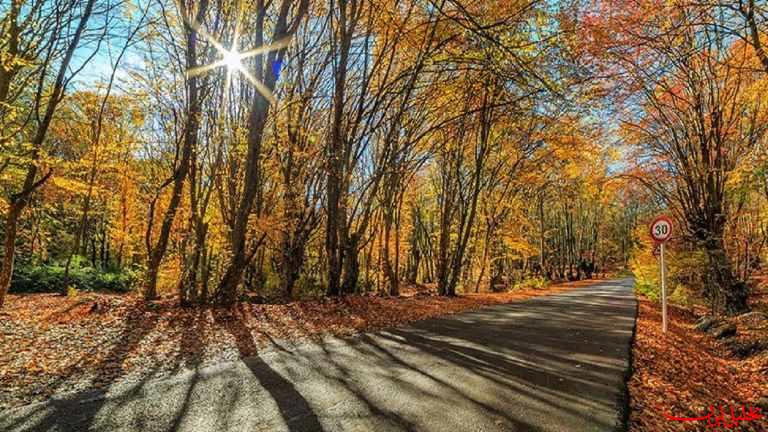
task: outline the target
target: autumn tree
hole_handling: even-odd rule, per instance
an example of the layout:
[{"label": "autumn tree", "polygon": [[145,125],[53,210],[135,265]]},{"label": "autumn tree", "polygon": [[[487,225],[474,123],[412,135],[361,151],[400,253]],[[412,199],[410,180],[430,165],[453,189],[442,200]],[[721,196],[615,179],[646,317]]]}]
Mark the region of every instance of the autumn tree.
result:
[{"label": "autumn tree", "polygon": [[[282,302],[309,296],[372,293],[395,296],[419,283],[446,296],[484,289],[506,289],[522,283],[544,283],[545,278],[581,279],[625,259],[635,218],[624,217],[609,201],[621,194],[607,170],[615,160],[606,156],[609,130],[595,127],[593,104],[601,98],[580,55],[577,28],[579,3],[422,1],[299,0],[257,1],[164,0],[126,4],[119,15],[95,0],[91,19],[104,17],[108,25],[86,24],[80,43],[55,33],[58,24],[43,1],[29,11],[18,2],[3,10],[3,66],[0,82],[2,122],[0,182],[22,192],[27,168],[36,167],[30,181],[40,193],[26,203],[31,217],[19,220],[24,270],[37,266],[63,267],[66,275],[56,291],[79,285],[76,274],[88,260],[90,272],[124,271],[142,275],[141,292],[147,300],[173,294],[183,306],[208,303],[230,305],[242,298],[260,302]],[[59,69],[68,51],[89,52],[93,48],[105,78],[72,82],[79,60]],[[58,100],[45,139],[29,147],[50,105]],[[83,18],[87,0],[60,3],[74,24]],[[49,26],[42,34],[24,30],[27,13]],[[625,228],[607,231],[596,224],[607,216]],[[65,71],[57,98],[49,98],[56,86],[54,69]],[[46,188],[49,171],[56,180]]]},{"label": "autumn tree", "polygon": [[713,9],[702,10],[695,7],[676,6],[652,13],[626,18],[624,41],[643,40],[642,44],[621,45],[611,52],[613,64],[628,75],[629,80],[626,85],[638,97],[626,99],[634,108],[624,124],[628,140],[638,145],[637,159],[643,165],[636,177],[664,199],[679,220],[685,222],[686,235],[707,253],[707,295],[715,309],[732,314],[747,310],[747,289],[745,283],[737,279],[725,245],[724,230],[730,218],[734,203],[730,182],[734,172],[765,137],[765,110],[758,95],[762,90],[761,75],[752,68],[756,58],[748,44],[735,42],[722,32],[710,25],[715,19]]},{"label": "autumn tree", "polygon": [[[151,208],[146,240],[148,256],[147,261],[147,272],[144,290],[144,298],[151,299],[157,298],[157,277],[161,262],[165,254],[174,221],[182,196],[184,185],[190,170],[193,154],[197,145],[201,112],[200,79],[194,74],[185,74],[186,106],[184,123],[181,142],[173,166],[173,172],[169,179],[163,184],[171,186],[170,199],[161,219],[159,231],[156,240],[152,239],[152,227],[156,209],[154,203]],[[208,9],[208,0],[178,2],[180,16],[182,17],[184,41],[183,49],[183,58],[178,58],[177,62],[182,62],[187,71],[194,70],[199,64],[198,40],[199,30],[204,23]]]},{"label": "autumn tree", "polygon": [[[222,210],[230,212],[231,230],[228,234],[231,257],[217,289],[217,301],[230,304],[236,300],[236,293],[246,266],[261,246],[265,234],[261,234],[261,240],[249,238],[249,220],[255,206],[257,213],[262,209],[263,203],[259,192],[262,186],[262,144],[275,88],[279,77],[279,65],[283,62],[286,50],[285,45],[294,35],[308,10],[309,0],[284,0],[273,5],[258,0],[254,12],[253,27],[249,26],[252,39],[257,46],[266,45],[272,46],[266,53],[260,52],[254,56],[249,65],[255,69],[254,82],[258,91],[252,94],[247,126],[246,152],[241,177],[236,180],[241,183],[234,185],[239,192],[231,206]],[[266,21],[270,12],[275,26],[268,26]]]},{"label": "autumn tree", "polygon": [[[13,0],[2,20],[2,29],[8,31],[2,39],[2,52],[0,72],[0,100],[4,125],[10,123],[11,128],[4,128],[3,136],[4,170],[11,166],[19,170],[20,181],[9,188],[8,205],[4,220],[4,242],[2,263],[0,267],[0,307],[10,286],[14,264],[16,240],[19,221],[33,193],[45,183],[54,172],[45,167],[45,146],[49,128],[69,85],[95,55],[110,26],[106,23],[95,27],[92,22],[97,18],[108,19],[114,8],[109,4],[97,4],[97,0],[48,2],[40,1],[24,8],[21,1]],[[13,105],[24,93],[28,97],[25,111],[19,114]],[[83,62],[73,61],[77,49],[84,49],[89,53]],[[86,42],[95,43],[96,49],[85,47]]]}]

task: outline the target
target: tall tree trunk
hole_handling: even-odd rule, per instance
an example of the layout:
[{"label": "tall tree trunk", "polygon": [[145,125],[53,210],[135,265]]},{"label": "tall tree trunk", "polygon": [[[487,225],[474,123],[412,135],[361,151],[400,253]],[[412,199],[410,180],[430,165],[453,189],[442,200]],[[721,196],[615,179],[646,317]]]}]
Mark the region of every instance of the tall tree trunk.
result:
[{"label": "tall tree trunk", "polygon": [[486,266],[488,265],[488,260],[490,245],[491,234],[493,229],[493,223],[489,221],[486,227],[486,234],[484,240],[483,251],[480,265],[481,265],[479,274],[475,284],[475,293],[478,293],[482,282],[482,280],[485,275]]},{"label": "tall tree trunk", "polygon": [[350,294],[358,292],[359,266],[359,251],[361,236],[357,233],[352,233],[345,243],[344,252],[344,276],[341,288],[341,292],[345,294]]},{"label": "tall tree trunk", "polygon": [[[255,248],[248,252],[247,238],[248,230],[248,221],[261,185],[261,164],[260,159],[264,128],[266,123],[269,107],[268,101],[259,93],[256,97],[249,120],[249,132],[248,139],[249,147],[246,159],[246,172],[244,178],[244,191],[238,204],[230,237],[230,245],[232,252],[230,263],[217,289],[217,302],[224,304],[231,304],[235,302],[237,294],[237,289],[242,279],[243,273],[250,260],[255,254]],[[252,247],[257,248],[261,246],[261,241]],[[274,81],[269,86],[270,90],[274,89]]]},{"label": "tall tree trunk", "polygon": [[392,224],[391,215],[387,209],[384,211],[383,223],[384,236],[383,234],[382,249],[384,271],[387,281],[387,288],[386,290],[389,295],[397,295],[397,285],[395,273],[391,263],[390,250],[390,240]]},{"label": "tall tree trunk", "polygon": [[334,76],[334,93],[331,132],[327,157],[327,167],[328,175],[326,187],[326,251],[328,258],[328,282],[327,295],[336,296],[341,293],[342,256],[341,251],[341,235],[340,231],[345,222],[341,220],[342,215],[341,206],[345,159],[344,154],[343,119],[346,94],[346,82],[349,52],[351,44],[351,35],[347,30],[347,21],[346,0],[339,0],[339,32],[341,39],[339,43],[339,59]]},{"label": "tall tree trunk", "polygon": [[726,253],[721,234],[714,234],[704,241],[704,248],[706,253],[709,272],[708,285],[708,290],[715,309],[724,311],[727,315],[735,315],[748,311],[748,288],[745,283],[736,279],[733,274],[730,260]]},{"label": "tall tree trunk", "polygon": [[2,267],[0,267],[0,309],[3,306],[7,291],[10,286],[13,271],[15,246],[18,219],[23,207],[15,204],[12,204],[8,212],[5,223],[4,254],[3,256]]},{"label": "tall tree trunk", "polygon": [[540,225],[539,240],[539,271],[541,276],[545,276],[546,259],[545,252],[545,228],[544,205],[544,193],[543,191],[539,194],[538,207],[538,212]]},{"label": "tall tree trunk", "polygon": [[[177,210],[181,201],[184,184],[188,175],[192,161],[192,156],[197,144],[199,126],[201,111],[201,102],[199,97],[198,78],[194,75],[187,77],[187,95],[188,99],[187,114],[187,122],[184,133],[184,139],[179,162],[173,177],[173,183],[170,201],[166,209],[157,241],[148,254],[147,270],[144,288],[144,299],[151,300],[157,298],[157,278],[162,260],[166,252],[171,231]],[[197,32],[185,19],[186,47],[186,67],[188,71],[197,67]],[[207,0],[200,0],[195,18],[197,23],[202,23],[206,13],[208,4]],[[182,13],[186,15],[189,11],[182,7]]]},{"label": "tall tree trunk", "polygon": [[398,204],[395,222],[395,251],[394,274],[394,284],[391,286],[390,295],[395,296],[399,296],[400,266],[400,248],[401,230],[400,232],[402,206],[403,202],[403,193],[398,193]]},{"label": "tall tree trunk", "polygon": [[[326,236],[325,247],[328,259],[328,280],[327,295],[337,296],[343,293],[341,278],[344,265],[345,253],[349,246],[344,238],[350,234],[343,232],[348,229],[344,204],[346,169],[349,156],[344,120],[344,114],[347,98],[347,78],[349,66],[349,59],[353,36],[360,16],[361,6],[359,0],[338,0],[336,6],[338,10],[338,28],[332,32],[332,48],[338,59],[335,63],[333,73],[333,81],[334,89],[330,139],[328,145],[326,159],[328,176],[326,183]],[[335,1],[331,0],[331,7],[333,10]]]},{"label": "tall tree trunk", "polygon": [[450,233],[451,227],[449,211],[450,206],[447,203],[450,198],[444,195],[443,199],[445,203],[440,214],[440,223],[438,248],[437,267],[437,283],[438,293],[443,296],[451,294],[447,289],[449,280],[448,257],[450,245]]},{"label": "tall tree trunk", "polygon": [[[270,109],[271,99],[262,91],[256,91],[252,101],[248,119],[247,149],[244,174],[242,181],[242,192],[233,215],[233,226],[229,236],[229,241],[232,254],[229,264],[217,288],[216,301],[222,304],[233,304],[237,296],[237,289],[241,282],[244,270],[264,241],[267,233],[262,233],[261,238],[250,245],[252,250],[248,251],[248,222],[255,205],[257,214],[262,210],[261,188],[263,183],[261,162],[264,131]],[[278,7],[279,13],[271,26],[273,30],[271,44],[277,44],[285,38],[293,36],[308,9],[308,0],[283,0]],[[256,78],[261,80],[266,91],[270,94],[274,92],[278,78],[277,72],[274,66],[282,63],[285,53],[285,47],[255,57],[256,65]],[[264,32],[266,27],[265,20],[268,5],[259,0],[256,7],[258,14],[254,32],[261,43],[265,42]],[[294,17],[289,21],[289,12],[294,12]]]},{"label": "tall tree trunk", "polygon": [[282,259],[280,267],[281,290],[283,297],[287,300],[291,300],[294,295],[294,287],[300,276],[304,261],[304,245],[301,239],[284,238],[282,248]]}]

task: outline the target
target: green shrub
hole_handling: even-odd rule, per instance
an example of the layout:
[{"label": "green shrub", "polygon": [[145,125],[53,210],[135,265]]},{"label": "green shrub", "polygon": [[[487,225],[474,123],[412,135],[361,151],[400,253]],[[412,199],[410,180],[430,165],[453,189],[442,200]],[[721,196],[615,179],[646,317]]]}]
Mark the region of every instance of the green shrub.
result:
[{"label": "green shrub", "polygon": [[697,298],[687,286],[683,285],[677,285],[674,289],[668,299],[670,303],[688,307],[692,306],[696,303],[695,300]]},{"label": "green shrub", "polygon": [[637,292],[654,301],[658,301],[660,297],[660,293],[659,288],[656,281],[654,280],[643,278],[636,275],[635,284],[635,288]]},{"label": "green shrub", "polygon": [[[99,269],[85,265],[81,259],[73,259],[70,269],[68,286],[82,291],[102,291],[125,292],[131,290],[139,276],[139,271],[132,269]],[[64,278],[65,268],[63,263],[55,262],[44,264],[22,264],[15,267],[10,292],[19,293],[62,292],[65,283]]]},{"label": "green shrub", "polygon": [[[669,295],[668,300],[672,303],[689,306],[700,302],[702,298],[702,290],[704,285],[703,276],[707,270],[706,258],[703,252],[698,250],[678,250],[669,247],[665,254],[667,291]],[[637,249],[631,262],[630,269],[635,277],[636,291],[654,301],[660,301],[661,297],[660,286],[660,260],[652,254],[653,247],[649,245]]]},{"label": "green shrub", "polygon": [[541,289],[547,286],[548,282],[546,278],[539,276],[535,276],[533,277],[529,277],[517,282],[512,286],[511,291],[517,290],[528,289]]}]

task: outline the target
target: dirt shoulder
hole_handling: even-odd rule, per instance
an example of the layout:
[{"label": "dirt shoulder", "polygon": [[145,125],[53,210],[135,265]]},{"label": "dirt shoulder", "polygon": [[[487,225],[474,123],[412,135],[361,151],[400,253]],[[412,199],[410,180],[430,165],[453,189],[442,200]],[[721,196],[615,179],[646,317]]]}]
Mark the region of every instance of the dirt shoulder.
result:
[{"label": "dirt shoulder", "polygon": [[[736,336],[718,340],[709,334],[695,328],[702,311],[670,306],[669,311],[669,333],[662,333],[660,305],[643,298],[638,298],[639,306],[635,340],[633,348],[633,375],[629,381],[630,403],[629,430],[635,432],[714,430],[768,431],[768,419],[744,421],[737,426],[713,428],[707,424],[707,420],[692,421],[670,420],[665,415],[689,418],[707,416],[711,405],[717,410],[721,407],[726,414],[723,424],[733,425],[730,414],[730,406],[741,416],[741,406],[754,407],[768,395],[768,351],[742,357],[734,353],[734,343],[758,340],[768,336],[768,328],[751,327],[744,319],[728,320],[739,328]],[[763,408],[760,413],[768,418],[768,409]]]},{"label": "dirt shoulder", "polygon": [[[464,311],[489,305],[513,302],[590,285],[596,281],[581,281],[507,293],[470,294],[451,298],[420,295],[392,298],[359,296],[275,305],[241,303],[230,309],[212,308],[180,308],[172,300],[147,303],[131,295],[84,294],[75,299],[50,294],[10,295],[0,317],[0,409],[45,400],[55,394],[91,389],[103,389],[120,380],[142,380],[164,375],[185,367],[194,367],[254,355],[273,340],[297,340],[324,334],[343,335],[405,325],[411,322]],[[253,340],[244,348],[241,340]]]}]

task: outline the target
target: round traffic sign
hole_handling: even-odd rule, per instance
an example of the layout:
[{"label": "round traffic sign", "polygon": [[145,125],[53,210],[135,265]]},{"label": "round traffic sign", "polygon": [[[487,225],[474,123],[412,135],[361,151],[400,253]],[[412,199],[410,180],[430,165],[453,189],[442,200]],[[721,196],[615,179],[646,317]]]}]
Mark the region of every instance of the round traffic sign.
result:
[{"label": "round traffic sign", "polygon": [[672,223],[671,219],[665,216],[659,216],[651,223],[650,228],[650,233],[652,238],[657,242],[663,242],[667,241],[671,237],[672,231]]}]

